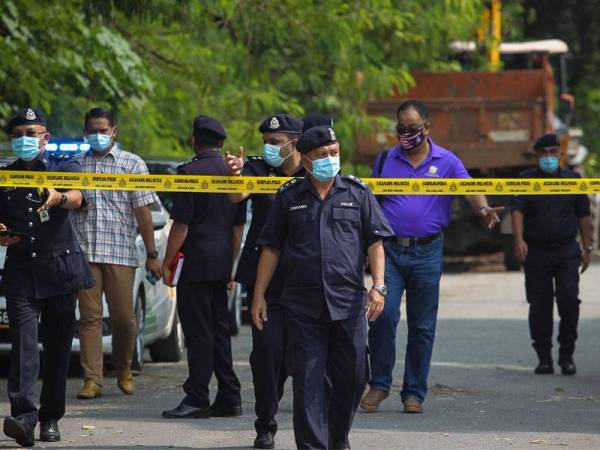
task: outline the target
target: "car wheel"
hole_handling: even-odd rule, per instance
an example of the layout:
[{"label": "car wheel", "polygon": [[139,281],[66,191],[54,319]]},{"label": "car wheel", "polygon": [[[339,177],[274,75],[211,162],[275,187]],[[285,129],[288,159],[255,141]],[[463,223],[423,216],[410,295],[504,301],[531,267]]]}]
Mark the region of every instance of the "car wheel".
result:
[{"label": "car wheel", "polygon": [[184,345],[183,331],[176,312],[175,314],[171,330],[171,332],[167,338],[160,340],[149,346],[150,356],[153,362],[180,362]]},{"label": "car wheel", "polygon": [[229,310],[229,314],[230,336],[236,336],[238,335],[242,325],[242,301],[241,296],[242,292],[242,288],[240,283],[236,283],[234,287],[229,294],[232,298],[231,297],[229,303],[230,307]]},{"label": "car wheel", "polygon": [[137,326],[137,333],[132,361],[132,371],[137,372],[141,372],[144,362],[144,337],[145,315],[143,292],[142,288],[140,288],[135,302],[135,315]]}]

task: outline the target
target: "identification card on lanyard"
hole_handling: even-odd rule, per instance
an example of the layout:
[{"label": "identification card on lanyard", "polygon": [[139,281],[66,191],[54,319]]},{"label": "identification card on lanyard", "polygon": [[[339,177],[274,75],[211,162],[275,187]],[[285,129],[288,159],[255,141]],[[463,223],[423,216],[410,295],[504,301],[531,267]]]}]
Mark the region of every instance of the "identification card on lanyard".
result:
[{"label": "identification card on lanyard", "polygon": [[[40,207],[37,211],[38,214],[40,218],[40,222],[43,223],[47,222],[50,220],[50,216],[48,210],[43,207]],[[44,200],[44,189],[39,188],[37,189],[38,193],[42,199],[43,202]]]}]

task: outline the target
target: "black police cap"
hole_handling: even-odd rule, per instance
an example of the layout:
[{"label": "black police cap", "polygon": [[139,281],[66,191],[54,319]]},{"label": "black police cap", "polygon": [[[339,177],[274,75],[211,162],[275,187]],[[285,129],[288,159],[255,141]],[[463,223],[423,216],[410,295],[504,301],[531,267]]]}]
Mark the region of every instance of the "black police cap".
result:
[{"label": "black police cap", "polygon": [[301,134],[303,130],[303,125],[302,121],[286,114],[280,114],[268,117],[260,124],[259,129],[260,133],[275,132],[297,134]]},{"label": "black police cap", "polygon": [[227,135],[223,126],[218,120],[209,116],[199,115],[194,119],[193,126],[193,131],[194,135],[203,134],[209,134],[217,137],[221,139],[226,139]]},{"label": "black police cap", "polygon": [[534,146],[534,150],[549,147],[560,147],[560,143],[558,135],[554,133],[549,133],[542,136],[535,142]]},{"label": "black police cap", "polygon": [[9,121],[6,128],[7,132],[10,134],[15,126],[24,125],[41,125],[45,127],[47,126],[47,121],[46,117],[44,113],[41,109],[35,108],[27,108],[17,112]]},{"label": "black police cap", "polygon": [[298,141],[297,148],[303,154],[307,153],[313,149],[319,147],[332,144],[337,142],[336,136],[333,128],[326,126],[317,126],[306,131]]},{"label": "black police cap", "polygon": [[305,132],[309,129],[318,126],[326,126],[333,127],[333,119],[325,114],[319,113],[311,113],[302,118],[303,126],[303,132]]}]

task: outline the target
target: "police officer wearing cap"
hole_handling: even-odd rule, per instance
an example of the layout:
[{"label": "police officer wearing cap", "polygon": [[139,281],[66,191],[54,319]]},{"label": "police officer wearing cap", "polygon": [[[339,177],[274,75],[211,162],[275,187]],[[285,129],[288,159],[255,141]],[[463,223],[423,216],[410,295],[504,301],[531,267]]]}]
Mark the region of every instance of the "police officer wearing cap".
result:
[{"label": "police officer wearing cap", "polygon": [[[11,416],[4,419],[4,433],[23,447],[35,446],[34,429],[40,419],[40,440],[46,442],[60,441],[58,422],[64,414],[66,385],[75,321],[76,291],[94,286],[95,281],[73,231],[68,210],[80,208],[84,200],[80,190],[58,191],[52,188],[26,188],[0,187],[0,245],[8,246],[2,285],[6,300],[11,336],[11,361],[8,382],[8,394],[11,405]],[[25,173],[50,171],[80,172],[80,164],[77,160],[50,156],[44,150],[50,138],[44,113],[40,110],[30,108],[19,112],[10,119],[7,128],[17,160],[2,169],[21,171]],[[34,400],[34,388],[39,372],[38,337],[38,323],[44,350],[43,359],[42,387],[39,412]]]},{"label": "police officer wearing cap", "polygon": [[[178,313],[186,340],[189,375],[183,386],[186,396],[176,408],[162,412],[164,418],[197,418],[238,416],[242,414],[239,380],[233,370],[228,314],[228,284],[231,280],[233,259],[239,248],[245,218],[243,209],[230,203],[226,194],[177,192],[173,196],[172,216],[173,224],[169,235],[163,267],[163,279],[166,284],[173,285],[174,268],[172,264],[178,252],[183,252],[184,260],[177,286],[177,301]],[[178,168],[178,175],[205,175],[226,176],[230,173],[220,150],[227,135],[221,123],[211,117],[200,115],[193,122],[193,145],[196,156]],[[218,382],[218,389],[213,405],[209,404],[209,383],[214,372]]]},{"label": "police officer wearing cap", "polygon": [[[367,318],[374,321],[383,309],[385,296],[383,239],[390,237],[393,233],[374,196],[363,182],[352,176],[340,176],[339,145],[332,127],[322,126],[309,129],[300,139],[297,146],[309,176],[303,180],[295,178],[279,189],[257,244],[262,247],[252,307],[252,319],[259,330],[269,325],[270,307],[265,297],[269,283],[278,265],[282,266],[285,280],[279,303],[285,308],[288,327],[294,347],[294,371],[293,378],[295,439],[298,448],[349,448],[348,436],[356,409],[368,378],[367,349]],[[363,284],[363,267],[367,255],[371,266],[374,284],[367,294]],[[326,376],[332,384],[329,391],[326,386]]]},{"label": "police officer wearing cap", "polygon": [[[553,312],[555,296],[560,318],[558,341],[559,345],[558,362],[564,375],[575,375],[576,369],[573,358],[579,314],[579,269],[583,273],[590,264],[592,249],[592,231],[590,205],[587,195],[530,195],[513,197],[511,204],[516,257],[524,264],[526,294],[529,305],[529,326],[534,348],[540,361],[535,370],[536,374],[554,374],[552,354]],[[538,139],[533,148],[538,167],[520,174],[524,178],[581,178],[578,173],[560,167],[560,142],[557,134],[546,134]],[[581,244],[576,240],[578,233],[581,238]]]},{"label": "police officer wearing cap", "polygon": [[320,113],[310,113],[302,118],[303,126],[302,132],[304,133],[309,129],[318,126],[327,126],[333,128],[334,126],[334,122],[332,118],[327,115]]},{"label": "police officer wearing cap", "polygon": [[[252,325],[252,350],[250,358],[255,394],[255,408],[256,416],[255,427],[257,434],[254,444],[255,448],[274,448],[274,438],[278,427],[275,418],[288,374],[285,366],[288,335],[285,324],[284,311],[279,302],[285,275],[278,269],[271,281],[265,294],[269,307],[270,321],[260,330]],[[263,149],[262,156],[250,156],[244,163],[242,150],[237,156],[227,154],[226,158],[232,176],[250,176],[305,177],[306,173],[302,164],[300,152],[295,147],[302,132],[303,122],[288,115],[280,114],[274,116],[270,116],[260,124],[259,130],[263,135]],[[251,199],[252,219],[237,268],[235,278],[236,282],[242,283],[249,294],[251,308],[259,257],[258,237],[265,223],[275,196],[270,194],[230,194],[231,201],[238,202]]]}]

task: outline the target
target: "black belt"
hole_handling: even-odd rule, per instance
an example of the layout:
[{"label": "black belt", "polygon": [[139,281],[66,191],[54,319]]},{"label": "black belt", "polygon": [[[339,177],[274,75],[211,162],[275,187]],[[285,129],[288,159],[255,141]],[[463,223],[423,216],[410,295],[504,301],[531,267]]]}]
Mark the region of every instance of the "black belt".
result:
[{"label": "black belt", "polygon": [[392,242],[402,247],[409,247],[425,245],[430,243],[442,236],[442,231],[436,233],[429,236],[420,238],[414,237],[400,237],[396,236],[391,239]]},{"label": "black belt", "polygon": [[575,237],[558,240],[551,241],[553,240],[544,241],[546,240],[527,240],[526,238],[526,243],[529,247],[541,250],[551,250],[555,249],[572,244],[576,241]]}]

